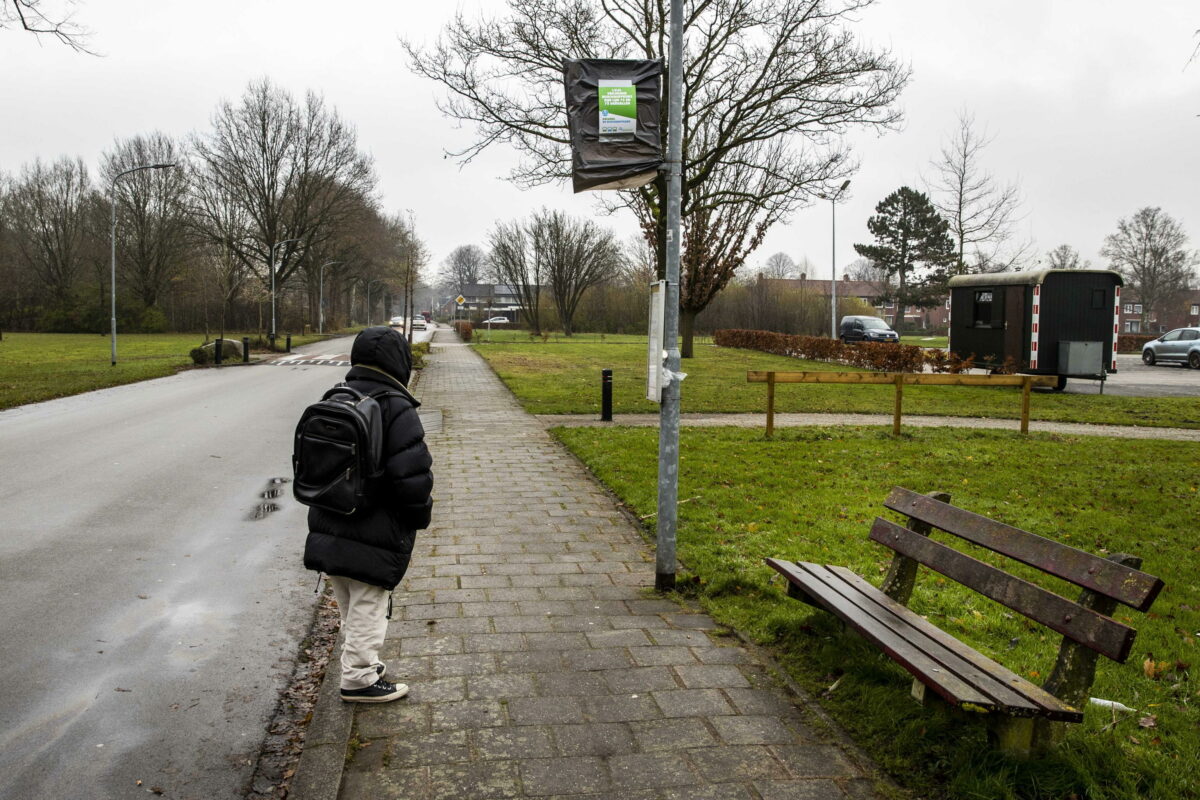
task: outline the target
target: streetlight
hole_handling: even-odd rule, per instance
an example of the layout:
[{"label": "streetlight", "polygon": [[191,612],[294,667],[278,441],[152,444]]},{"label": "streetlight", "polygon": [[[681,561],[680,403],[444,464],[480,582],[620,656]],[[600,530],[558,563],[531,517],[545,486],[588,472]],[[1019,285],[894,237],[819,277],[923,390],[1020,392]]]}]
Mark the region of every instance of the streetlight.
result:
[{"label": "streetlight", "polygon": [[111,366],[116,366],[117,360],[116,325],[115,254],[115,232],[116,226],[115,207],[115,190],[117,181],[123,176],[138,171],[148,169],[162,169],[174,167],[175,163],[160,163],[155,164],[135,166],[119,173],[113,178],[110,188],[111,226],[110,234],[111,248],[111,329]]},{"label": "streetlight", "polygon": [[299,237],[274,243],[270,249],[270,286],[271,308],[271,327],[269,336],[270,346],[273,351],[277,334],[276,329],[275,265],[275,252],[277,247],[290,243],[300,241]]},{"label": "streetlight", "polygon": [[318,317],[319,323],[318,328],[318,334],[323,334],[323,317],[324,313],[323,298],[323,271],[326,266],[345,263],[341,261],[327,261],[320,266],[319,271],[319,300]]},{"label": "streetlight", "polygon": [[832,227],[831,250],[831,338],[838,339],[837,325],[836,280],[836,203],[843,192],[847,189],[851,182],[848,178],[832,196],[822,193],[817,196],[831,201]]},{"label": "streetlight", "polygon": [[377,283],[384,283],[385,279],[376,279],[367,281],[367,289],[366,300],[367,304],[366,315],[366,321],[367,327],[370,327],[370,313],[371,309],[370,298],[370,289],[372,284]]}]

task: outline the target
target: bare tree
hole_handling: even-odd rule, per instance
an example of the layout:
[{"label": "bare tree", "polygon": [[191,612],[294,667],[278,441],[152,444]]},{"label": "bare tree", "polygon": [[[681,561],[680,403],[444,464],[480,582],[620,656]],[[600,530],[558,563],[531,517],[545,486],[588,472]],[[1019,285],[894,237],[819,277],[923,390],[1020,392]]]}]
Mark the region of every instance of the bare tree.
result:
[{"label": "bare tree", "polygon": [[611,232],[603,230],[589,220],[574,219],[562,212],[544,210],[534,214],[529,226],[530,237],[545,266],[546,279],[565,335],[572,336],[573,321],[581,299],[588,290],[616,274],[622,258]]},{"label": "bare tree", "polygon": [[0,30],[11,28],[19,28],[34,34],[38,38],[45,36],[55,39],[79,52],[91,53],[86,43],[91,32],[74,21],[74,12],[71,7],[77,4],[72,0],[60,0],[53,9],[43,0],[0,0]]},{"label": "bare tree", "polygon": [[174,169],[137,171],[126,175],[115,185],[117,226],[116,248],[123,277],[146,308],[156,306],[163,288],[181,272],[189,249],[188,198],[188,170],[179,147],[173,140],[161,133],[154,133],[147,136],[136,136],[116,143],[114,151],[103,156],[101,172],[105,185],[110,187],[119,173],[140,165],[168,163],[177,164]]},{"label": "bare tree", "polygon": [[621,259],[619,271],[615,277],[619,283],[646,291],[651,283],[657,279],[656,254],[655,249],[645,237],[640,235],[630,236],[626,243],[625,257]]},{"label": "bare tree", "polygon": [[541,334],[540,295],[541,285],[545,277],[545,263],[524,223],[518,221],[498,222],[489,235],[490,252],[489,261],[497,281],[511,286],[516,293],[521,313],[535,334]]},{"label": "bare tree", "polygon": [[464,285],[480,283],[484,275],[487,265],[487,253],[477,245],[470,244],[460,246],[454,249],[442,263],[441,275],[444,282],[453,291],[460,291]]},{"label": "bare tree", "polygon": [[65,305],[70,301],[72,289],[83,264],[89,229],[89,204],[91,185],[87,169],[82,160],[63,157],[49,165],[39,160],[24,167],[5,198],[4,210],[18,257],[26,269],[35,274],[57,304]]},{"label": "bare tree", "polygon": [[1067,244],[1061,244],[1046,253],[1046,267],[1052,269],[1074,270],[1081,269],[1090,269],[1091,265],[1089,261],[1082,261],[1079,252]]},{"label": "bare tree", "polygon": [[[763,230],[855,170],[840,134],[852,128],[890,126],[901,119],[895,103],[910,74],[886,53],[860,46],[846,27],[872,0],[688,0],[685,12],[686,39],[682,211],[685,222],[694,215],[731,220],[744,214],[724,207],[752,206],[758,213],[750,228]],[[571,165],[561,81],[563,58],[595,57],[659,59],[667,56],[667,5],[657,0],[511,0],[504,19],[475,21],[459,13],[431,49],[405,43],[413,70],[441,84],[448,93],[440,106],[444,113],[475,126],[478,138],[465,149],[449,154],[465,164],[494,143],[509,144],[524,157],[511,176],[519,185],[530,186],[569,178]],[[660,276],[665,265],[666,179],[663,173],[653,184],[621,194],[614,205],[632,207],[656,247]],[[698,230],[691,240],[707,252],[683,255],[697,269],[715,269],[725,281],[704,277],[706,288],[692,296],[715,296],[749,252],[744,245],[762,240],[758,235],[719,248]],[[733,264],[714,257],[721,250],[732,255]],[[746,227],[738,223],[726,233]]]},{"label": "bare tree", "polygon": [[275,250],[275,284],[281,287],[301,266],[305,251],[327,242],[363,208],[359,198],[372,195],[375,179],[371,159],[358,150],[355,130],[311,91],[301,106],[291,95],[265,79],[251,84],[238,105],[222,102],[213,118],[213,131],[193,139],[193,148],[209,180],[221,185],[241,206],[249,227],[249,237],[230,242],[233,254],[269,284],[272,244],[297,239]]},{"label": "bare tree", "polygon": [[1194,277],[1193,268],[1198,262],[1198,253],[1187,249],[1188,238],[1181,224],[1157,207],[1143,207],[1130,218],[1118,220],[1117,232],[1106,237],[1101,253],[1110,263],[1112,267],[1123,275],[1137,294],[1143,308],[1142,329],[1146,330],[1152,312],[1166,299],[1187,288],[1189,281]]},{"label": "bare tree", "polygon": [[[1010,247],[1022,200],[1019,185],[1015,183],[1001,185],[982,165],[983,151],[993,141],[986,134],[975,131],[973,116],[964,111],[958,115],[958,127],[942,147],[940,158],[931,164],[937,175],[927,183],[937,209],[950,225],[950,233],[956,244],[956,258],[951,272],[959,274],[975,271],[998,271],[1018,267],[1031,246],[1026,243]],[[974,258],[974,264],[968,264],[968,255]]]},{"label": "bare tree", "polygon": [[784,252],[778,252],[771,255],[760,268],[758,274],[769,279],[787,279],[794,278],[797,274],[797,266],[793,259]]}]

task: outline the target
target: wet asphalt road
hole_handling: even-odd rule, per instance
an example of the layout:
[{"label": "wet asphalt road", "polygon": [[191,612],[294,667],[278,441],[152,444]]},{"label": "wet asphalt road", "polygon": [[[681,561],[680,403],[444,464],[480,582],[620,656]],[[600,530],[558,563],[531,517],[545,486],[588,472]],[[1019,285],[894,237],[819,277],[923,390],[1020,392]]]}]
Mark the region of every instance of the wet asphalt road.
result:
[{"label": "wet asphalt road", "polygon": [[[165,797],[209,800],[244,796],[262,740],[313,614],[315,576],[303,569],[300,556],[305,534],[304,508],[292,502],[286,485],[280,499],[263,498],[272,478],[290,476],[291,436],[300,411],[345,372],[340,366],[253,366],[193,371],[166,378],[0,412],[0,798],[145,798],[150,787],[160,787]],[[348,352],[350,339],[315,346],[315,352]],[[279,509],[255,520],[255,509],[273,501]]]},{"label": "wet asphalt road", "polygon": [[[1193,370],[1175,365],[1158,365],[1150,367],[1143,364],[1139,354],[1117,354],[1117,373],[1108,376],[1103,389],[1104,394],[1135,397],[1200,397],[1200,370]],[[1095,394],[1100,393],[1100,382],[1082,379],[1069,379],[1064,391],[1068,393]]]}]

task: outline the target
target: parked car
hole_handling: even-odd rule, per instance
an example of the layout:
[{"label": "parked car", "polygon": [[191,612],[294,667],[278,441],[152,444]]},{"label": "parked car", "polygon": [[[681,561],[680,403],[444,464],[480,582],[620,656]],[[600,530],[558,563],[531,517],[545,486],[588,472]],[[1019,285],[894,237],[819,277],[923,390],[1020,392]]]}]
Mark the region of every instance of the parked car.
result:
[{"label": "parked car", "polygon": [[899,335],[885,321],[877,317],[867,316],[846,316],[841,319],[840,326],[840,338],[844,343],[859,342],[899,342]]},{"label": "parked car", "polygon": [[1195,369],[1200,369],[1200,327],[1187,327],[1173,330],[1145,344],[1142,351],[1142,360],[1147,365],[1174,363]]},{"label": "parked car", "polygon": [[501,316],[497,316],[484,320],[482,324],[507,324],[511,322],[508,318]]}]

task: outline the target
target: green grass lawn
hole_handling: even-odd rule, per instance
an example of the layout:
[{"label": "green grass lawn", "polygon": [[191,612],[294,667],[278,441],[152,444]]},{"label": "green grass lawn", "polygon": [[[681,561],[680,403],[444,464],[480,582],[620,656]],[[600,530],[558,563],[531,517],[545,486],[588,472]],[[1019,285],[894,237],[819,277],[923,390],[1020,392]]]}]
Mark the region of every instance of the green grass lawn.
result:
[{"label": "green grass lawn", "polygon": [[[1194,680],[1200,624],[1200,449],[1190,443],[922,428],[895,439],[883,428],[788,429],[767,442],[758,430],[683,429],[681,451],[678,553],[685,568],[679,579],[719,619],[772,648],[787,668],[916,797],[1126,800],[1200,798],[1200,688]],[[921,707],[909,697],[910,675],[861,641],[840,635],[831,617],[786,597],[784,585],[761,560],[769,556],[846,565],[878,585],[891,552],[867,540],[868,528],[893,484],[920,491],[945,490],[960,506],[1093,552],[1126,552],[1144,556],[1144,569],[1163,578],[1167,586],[1148,615],[1120,608],[1115,616],[1140,631],[1126,665],[1102,659],[1092,696],[1123,702],[1139,713],[1118,715],[1092,705],[1055,755],[1020,764],[988,751],[982,725]],[[1038,683],[1051,669],[1062,637],[923,568],[910,606],[950,633]],[[657,433],[654,429],[579,428],[554,431],[637,516],[655,513]]]},{"label": "green grass lawn", "polygon": [[946,349],[948,345],[948,337],[944,336],[933,336],[905,335],[900,338],[901,344],[913,345],[921,347],[930,348]]},{"label": "green grass lawn", "polygon": [[[599,413],[601,369],[612,368],[615,413],[657,413],[658,406],[645,399],[647,353],[645,336],[572,337],[533,342],[521,331],[492,331],[492,342],[474,345],[530,412],[540,414]],[[803,371],[808,370],[853,370],[848,367],[697,343],[694,358],[683,361],[683,412],[737,412],[766,413],[766,385],[745,383],[747,370]],[[1200,428],[1200,403],[1194,398],[1140,398],[1105,395],[1076,395],[1038,392],[1031,400],[1031,419],[1053,421]],[[911,386],[904,389],[904,413],[975,417],[1020,418],[1019,388]],[[891,386],[860,386],[796,384],[776,388],[776,412],[892,413],[895,393]]]},{"label": "green grass lawn", "polygon": [[[5,333],[0,346],[0,409],[168,375],[192,365],[188,352],[204,342],[203,334],[118,334],[118,364],[111,366],[110,337],[93,334],[53,334]],[[293,337],[293,347],[328,337],[308,335]],[[242,339],[242,334],[228,333],[227,338]]]}]

